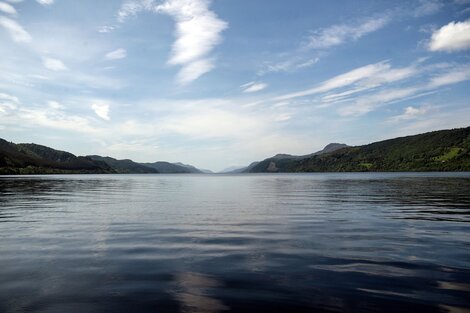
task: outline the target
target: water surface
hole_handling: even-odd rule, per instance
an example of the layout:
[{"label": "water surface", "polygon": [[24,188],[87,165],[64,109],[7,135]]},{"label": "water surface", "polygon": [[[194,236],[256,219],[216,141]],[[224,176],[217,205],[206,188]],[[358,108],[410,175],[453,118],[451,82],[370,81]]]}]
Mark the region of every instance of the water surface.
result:
[{"label": "water surface", "polygon": [[470,173],[451,174],[427,173],[359,174],[207,175],[85,175],[0,177],[0,312],[359,312],[470,312]]}]

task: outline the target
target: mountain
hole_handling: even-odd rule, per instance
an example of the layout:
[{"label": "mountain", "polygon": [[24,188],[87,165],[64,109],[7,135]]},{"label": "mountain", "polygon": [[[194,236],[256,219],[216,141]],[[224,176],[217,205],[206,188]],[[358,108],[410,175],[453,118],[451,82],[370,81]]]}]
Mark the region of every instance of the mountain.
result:
[{"label": "mountain", "polygon": [[58,174],[93,173],[118,173],[122,174],[135,173],[141,174],[148,173],[208,173],[211,171],[198,169],[194,166],[181,163],[158,162],[150,163],[137,163],[129,159],[119,160],[109,157],[105,157],[97,155],[81,156],[76,156],[71,153],[50,148],[45,146],[34,144],[15,144],[0,138],[0,175],[5,174]]},{"label": "mountain", "polygon": [[252,162],[250,165],[243,167],[236,168],[230,171],[221,172],[226,174],[231,173],[249,173],[253,167],[254,168],[257,164],[261,163],[258,161],[254,161],[256,162]]},{"label": "mountain", "polygon": [[348,145],[339,143],[331,143],[326,146],[322,150],[315,153],[312,155],[319,155],[327,153],[330,153],[340,149],[348,147]]},{"label": "mountain", "polygon": [[201,173],[199,170],[190,168],[189,167],[173,163],[162,161],[157,161],[159,162],[149,163],[140,163],[141,165],[152,168],[156,170],[160,173],[174,174],[193,173]]},{"label": "mountain", "polygon": [[335,143],[330,143],[321,150],[310,154],[306,155],[297,156],[288,154],[278,154],[270,158],[271,159],[278,159],[276,160],[283,159],[303,159],[317,155],[333,152],[340,149],[347,147],[349,146],[345,144]]},{"label": "mountain", "polygon": [[105,163],[118,173],[122,174],[135,173],[139,174],[150,173],[160,173],[157,169],[134,162],[128,159],[120,160],[115,159],[110,157],[104,157],[96,155],[90,155],[86,156],[96,161],[101,161]]},{"label": "mountain", "polygon": [[270,172],[350,172],[373,171],[470,171],[470,127],[457,129],[437,131],[411,136],[402,137],[373,143],[367,145],[351,147],[338,146],[326,147],[321,153],[299,159],[290,157],[282,158],[270,158],[262,161],[247,171],[251,173]]},{"label": "mountain", "polygon": [[291,161],[305,159],[314,156],[332,152],[349,146],[345,144],[335,143],[330,143],[323,149],[319,151],[306,155],[298,156],[287,154],[278,154],[270,158],[264,160],[251,163],[249,166],[232,171],[229,173],[239,173],[270,172],[278,172],[278,167],[276,166],[276,162],[282,164]]},{"label": "mountain", "polygon": [[231,166],[229,167],[228,167],[218,172],[218,173],[222,174],[227,173],[233,173],[246,168],[246,166]]},{"label": "mountain", "polygon": [[182,162],[177,162],[172,164],[180,166],[187,168],[190,172],[191,173],[211,173],[213,172],[209,170],[199,169],[191,165],[180,163]]},{"label": "mountain", "polygon": [[116,173],[113,169],[104,162],[96,161],[86,157],[78,157],[70,153],[53,149],[45,146],[34,144],[15,144],[0,138],[0,174],[55,174],[78,173]]},{"label": "mountain", "polygon": [[214,172],[210,170],[206,169],[199,169],[202,173],[207,174],[214,174]]}]

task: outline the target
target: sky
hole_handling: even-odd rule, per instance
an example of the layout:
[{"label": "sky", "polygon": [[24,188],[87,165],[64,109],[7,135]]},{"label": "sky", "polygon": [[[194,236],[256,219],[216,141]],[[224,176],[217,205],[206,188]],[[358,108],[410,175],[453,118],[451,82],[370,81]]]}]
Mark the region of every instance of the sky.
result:
[{"label": "sky", "polygon": [[0,0],[0,137],[13,142],[36,143],[82,155],[97,154],[142,162],[166,161],[181,162],[216,171],[232,166],[241,166],[281,153],[300,155],[318,151],[331,142],[359,145],[390,138],[435,130],[470,126],[470,0],[417,0],[411,1],[351,0],[106,0]]}]

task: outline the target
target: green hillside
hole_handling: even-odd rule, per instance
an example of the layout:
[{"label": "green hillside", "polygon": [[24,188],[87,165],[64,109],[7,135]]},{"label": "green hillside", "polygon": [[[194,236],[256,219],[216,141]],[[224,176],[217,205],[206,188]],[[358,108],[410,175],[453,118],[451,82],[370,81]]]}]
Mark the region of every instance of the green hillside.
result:
[{"label": "green hillside", "polygon": [[250,173],[263,172],[350,172],[373,171],[470,171],[470,127],[465,128],[437,131],[411,136],[397,138],[355,147],[346,147],[332,152],[300,159],[283,158],[279,159],[270,158],[262,161],[250,169]]},{"label": "green hillside", "polygon": [[116,173],[113,169],[104,162],[96,161],[86,157],[78,157],[70,153],[35,144],[16,144],[8,142],[0,138],[0,174],[58,174],[81,173]]}]

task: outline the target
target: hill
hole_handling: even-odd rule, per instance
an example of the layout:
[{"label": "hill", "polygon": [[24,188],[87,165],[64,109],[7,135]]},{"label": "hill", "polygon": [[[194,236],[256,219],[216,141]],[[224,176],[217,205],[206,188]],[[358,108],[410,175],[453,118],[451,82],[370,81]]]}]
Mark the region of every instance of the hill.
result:
[{"label": "hill", "polygon": [[212,171],[204,169],[200,169],[188,164],[186,164],[179,162],[175,162],[177,163],[172,163],[172,164],[188,168],[189,169],[191,173],[213,173]]},{"label": "hill", "polygon": [[[328,145],[323,149],[311,154],[299,156],[287,154],[278,154],[259,162],[254,162],[245,168],[232,169],[231,173],[305,172],[336,172],[393,171],[470,171],[470,127],[457,129],[444,130],[386,140],[360,146],[348,146],[344,144],[333,143]],[[94,155],[85,157],[35,144],[15,144],[0,138],[0,174],[67,174],[90,173],[202,173],[209,172],[187,164],[166,162],[162,161],[150,163],[137,163],[128,159],[122,160]]]},{"label": "hill", "polygon": [[96,155],[90,155],[86,156],[96,161],[101,161],[105,163],[111,167],[116,173],[125,174],[134,173],[138,174],[155,173],[159,173],[159,171],[154,168],[137,163],[129,159],[119,160],[109,157],[104,157]]},{"label": "hill", "polygon": [[152,168],[156,170],[160,173],[174,174],[195,173],[203,173],[200,170],[192,166],[187,165],[180,163],[173,163],[162,161],[157,161],[159,162],[147,163],[140,163],[141,165]]},{"label": "hill", "polygon": [[466,128],[437,131],[411,136],[397,138],[354,147],[342,147],[333,151],[327,149],[321,150],[326,152],[302,158],[269,158],[260,162],[247,172],[253,173],[268,172],[350,172],[373,171],[470,171],[470,127]]},{"label": "hill", "polygon": [[270,158],[266,159],[262,161],[257,161],[252,163],[246,167],[231,172],[234,173],[241,173],[270,172],[278,172],[277,168],[276,163],[282,164],[291,162],[296,160],[300,160],[319,155],[336,151],[343,148],[347,147],[349,146],[345,144],[335,143],[330,143],[321,150],[307,155],[298,156],[287,154],[278,154]]},{"label": "hill", "polygon": [[79,173],[116,173],[113,169],[104,162],[95,161],[87,157],[78,157],[70,153],[35,144],[16,144],[0,139],[0,174],[56,174]]},{"label": "hill", "polygon": [[206,173],[211,171],[197,169],[196,167],[181,163],[172,163],[163,161],[151,163],[138,163],[129,159],[119,160],[109,157],[105,157],[97,155],[81,156],[76,156],[71,153],[54,149],[41,145],[30,143],[26,144],[24,143],[16,144],[0,138],[0,175],[27,174],[78,174],[113,173],[128,174],[133,173],[137,174],[174,173]]}]

